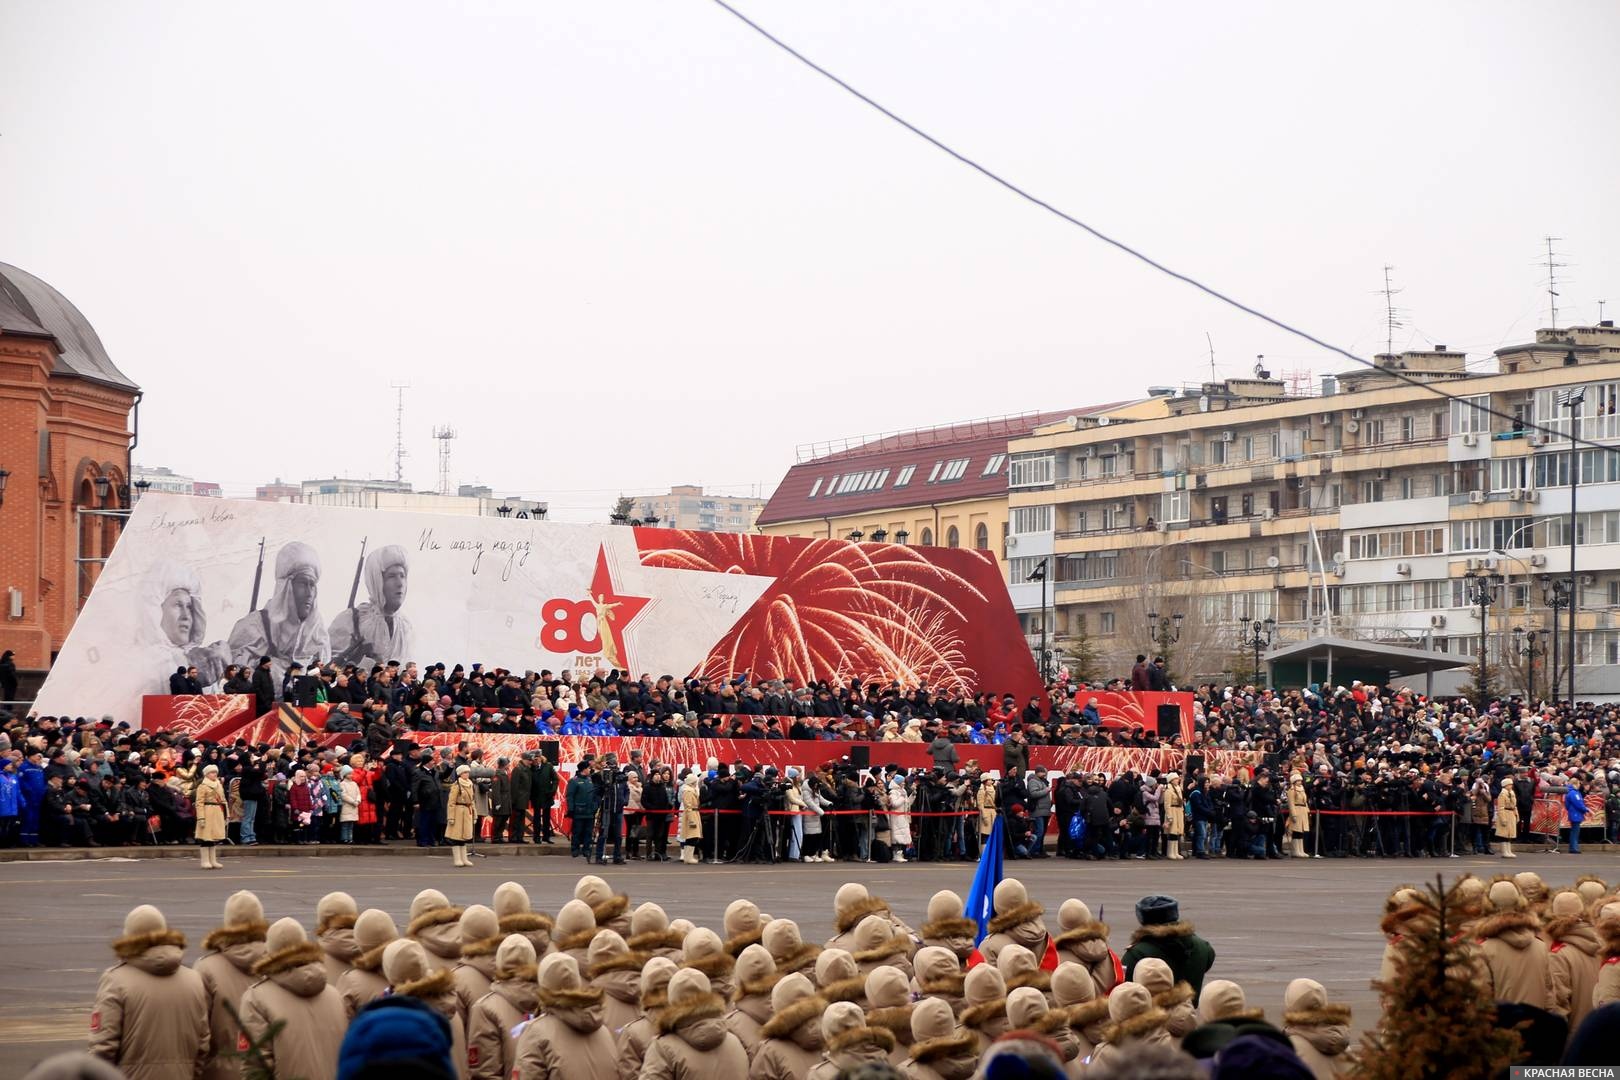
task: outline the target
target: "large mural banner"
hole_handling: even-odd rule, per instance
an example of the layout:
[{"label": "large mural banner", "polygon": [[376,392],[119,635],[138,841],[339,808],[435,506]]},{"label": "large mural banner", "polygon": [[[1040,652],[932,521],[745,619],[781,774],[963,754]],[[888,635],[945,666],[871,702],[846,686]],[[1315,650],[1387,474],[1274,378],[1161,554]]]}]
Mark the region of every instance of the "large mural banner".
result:
[{"label": "large mural banner", "polygon": [[168,676],[194,664],[205,687],[215,685],[227,663],[251,665],[269,655],[276,687],[292,661],[369,665],[388,659],[589,674],[610,669],[652,675],[847,680],[878,679],[955,691],[1036,694],[1041,687],[995,558],[987,551],[399,512],[151,494],[139,501],[37,699],[40,714],[136,718],[144,695],[169,693]]}]

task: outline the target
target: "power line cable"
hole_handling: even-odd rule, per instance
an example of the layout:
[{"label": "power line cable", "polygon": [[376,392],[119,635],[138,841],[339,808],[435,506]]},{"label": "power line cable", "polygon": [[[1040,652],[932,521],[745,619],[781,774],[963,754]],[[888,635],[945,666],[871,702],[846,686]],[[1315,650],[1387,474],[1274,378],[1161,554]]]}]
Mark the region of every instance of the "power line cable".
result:
[{"label": "power line cable", "polygon": [[[865,104],[949,156],[1021,198],[1154,269],[1252,317],[1328,351],[1451,402],[1465,401],[1463,396],[1447,393],[1438,385],[1412,377],[1400,371],[1388,369],[1240,301],[1195,278],[1166,265],[1037,196],[927,132],[820,65],[748,17],[724,0],[711,1],[781,50]],[[1486,406],[1465,402],[1473,410],[1517,425],[1516,430],[1540,432],[1563,441],[1567,434],[1551,427]],[[1575,435],[1573,421],[1568,436],[1573,444],[1613,453],[1620,452],[1620,448]]]}]

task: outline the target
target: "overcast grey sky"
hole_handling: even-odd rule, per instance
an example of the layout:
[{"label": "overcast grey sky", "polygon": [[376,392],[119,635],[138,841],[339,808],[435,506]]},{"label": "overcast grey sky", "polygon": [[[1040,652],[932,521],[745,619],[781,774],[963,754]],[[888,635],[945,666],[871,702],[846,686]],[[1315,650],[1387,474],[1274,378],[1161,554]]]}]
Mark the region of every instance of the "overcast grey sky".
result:
[{"label": "overcast grey sky", "polygon": [[[600,521],[614,494],[687,482],[770,491],[803,442],[984,415],[1079,405],[1208,377],[1207,330],[1223,374],[1246,373],[1263,352],[1276,370],[1340,371],[1340,364],[1134,263],[997,188],[802,68],[707,0],[246,3],[0,0],[0,257],[55,283],[92,319],[118,365],[146,389],[139,457],[245,492],[275,476],[390,475],[395,430],[390,382],[407,381],[407,478],[426,488],[436,481],[432,425],[456,425],[455,477],[551,499],[561,518]],[[1481,356],[1546,324],[1541,236],[1563,236],[1566,322],[1620,314],[1620,165],[1613,61],[1620,19],[1617,3],[1023,3],[1004,0],[736,0],[745,12],[910,119],[1064,208],[1180,267],[1366,355],[1383,349],[1381,267],[1392,262],[1407,318],[1396,348],[1437,342]]]}]

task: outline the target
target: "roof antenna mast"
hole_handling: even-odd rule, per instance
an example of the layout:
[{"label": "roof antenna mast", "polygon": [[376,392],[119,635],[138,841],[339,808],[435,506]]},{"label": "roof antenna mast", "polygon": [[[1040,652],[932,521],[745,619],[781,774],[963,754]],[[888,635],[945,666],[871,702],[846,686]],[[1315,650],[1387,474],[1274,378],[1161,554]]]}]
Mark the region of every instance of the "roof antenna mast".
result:
[{"label": "roof antenna mast", "polygon": [[1210,377],[1212,383],[1219,381],[1216,372],[1216,363],[1212,337],[1209,331],[1206,330],[1206,340],[1208,345],[1210,368]]},{"label": "roof antenna mast", "polygon": [[1558,261],[1554,246],[1561,238],[1547,235],[1544,239],[1546,247],[1545,259],[1542,264],[1547,276],[1547,292],[1549,300],[1549,329],[1557,330],[1558,324],[1558,299],[1560,294],[1557,290],[1560,283],[1556,273],[1558,269],[1567,267],[1567,263]]},{"label": "roof antenna mast", "polygon": [[1399,310],[1393,305],[1393,297],[1404,291],[1392,287],[1391,273],[1394,267],[1386,264],[1383,268],[1384,278],[1384,287],[1381,292],[1385,299],[1386,315],[1386,355],[1394,355],[1393,338],[1395,331],[1404,325],[1399,318]]},{"label": "roof antenna mast", "polygon": [[411,387],[408,382],[397,382],[390,385],[396,392],[396,439],[394,451],[394,478],[396,482],[403,482],[403,460],[407,454],[403,439],[403,418],[405,391]]}]

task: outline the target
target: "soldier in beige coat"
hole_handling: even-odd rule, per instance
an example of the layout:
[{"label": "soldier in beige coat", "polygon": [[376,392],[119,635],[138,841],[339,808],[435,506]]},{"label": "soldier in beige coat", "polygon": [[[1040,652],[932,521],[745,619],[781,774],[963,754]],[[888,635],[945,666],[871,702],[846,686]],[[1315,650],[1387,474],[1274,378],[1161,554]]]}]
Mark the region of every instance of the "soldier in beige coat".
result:
[{"label": "soldier in beige coat", "polygon": [[467,1020],[467,1061],[471,1080],[508,1080],[516,1062],[514,1029],[534,1013],[539,1005],[535,946],[527,937],[515,933],[503,938],[495,953],[494,979],[488,991],[473,1004]]},{"label": "soldier in beige coat", "polygon": [[1156,957],[1146,957],[1138,962],[1133,973],[1135,981],[1146,987],[1153,996],[1154,1005],[1166,1011],[1168,1017],[1166,1027],[1172,1038],[1179,1040],[1199,1025],[1192,1002],[1193,994],[1190,984],[1184,981],[1176,982],[1172,970],[1166,962]]},{"label": "soldier in beige coat", "polygon": [[639,974],[647,956],[630,953],[622,937],[612,929],[598,929],[587,951],[588,965],[586,973],[588,984],[604,991],[603,1006],[603,1022],[615,1036],[641,1014]]},{"label": "soldier in beige coat", "polygon": [[649,958],[643,966],[639,979],[641,1014],[618,1034],[616,1041],[617,1067],[620,1080],[634,1080],[638,1077],[647,1047],[657,1035],[656,1022],[658,1013],[668,1004],[667,985],[677,969],[675,962],[667,957],[655,956]]},{"label": "soldier in beige coat", "polygon": [[951,950],[938,946],[926,946],[917,952],[913,959],[915,970],[912,983],[913,992],[919,997],[939,997],[950,1006],[954,1015],[959,1015],[965,1006],[963,985],[965,977],[960,962]]},{"label": "soldier in beige coat", "polygon": [[761,1039],[760,1030],[771,1017],[771,992],[781,977],[769,952],[763,945],[758,943],[746,946],[737,958],[735,970],[736,986],[729,1009],[725,1017],[727,1026],[738,1039],[751,1060]]},{"label": "soldier in beige coat", "polygon": [[828,1006],[821,1019],[824,1048],[822,1059],[806,1074],[806,1080],[833,1080],[846,1071],[867,1065],[888,1064],[896,1045],[893,1035],[886,1030],[867,1026],[861,1007],[849,1002],[835,1002]]},{"label": "soldier in beige coat", "polygon": [[487,993],[495,977],[495,954],[505,937],[498,932],[498,919],[491,908],[475,904],[464,909],[457,925],[459,938],[459,959],[451,970],[455,990],[463,1015],[469,1015],[473,1004]]},{"label": "soldier in beige coat", "polygon": [[1292,981],[1285,991],[1283,1029],[1288,1036],[1296,1053],[1311,1071],[1315,1080],[1333,1080],[1349,1072],[1349,1062],[1346,1052],[1349,1048],[1351,1011],[1349,1006],[1329,1003],[1323,986],[1314,980],[1301,978]]},{"label": "soldier in beige coat", "polygon": [[[259,1043],[268,1075],[292,1077],[329,1077],[336,1073],[339,1052],[348,1021],[340,995],[327,982],[321,947],[309,941],[303,927],[295,920],[286,917],[271,926],[266,937],[266,954],[253,968],[259,978],[244,995],[240,1007],[245,1050],[248,1039]],[[275,1034],[268,1034],[277,1023],[284,1025]]]},{"label": "soldier in beige coat", "polygon": [[1079,963],[1091,973],[1099,995],[1106,995],[1120,979],[1120,972],[1116,969],[1117,957],[1111,950],[1109,944],[1111,929],[1107,924],[1094,919],[1088,906],[1077,898],[1070,898],[1061,905],[1058,914],[1059,932],[1053,941],[1059,962],[1072,961]]},{"label": "soldier in beige coat", "polygon": [[688,933],[683,941],[683,953],[680,966],[702,972],[710,981],[712,990],[724,999],[730,997],[735,991],[735,959],[725,951],[718,935],[706,928],[699,927]]},{"label": "soldier in beige coat", "polygon": [[912,1005],[909,979],[900,969],[890,966],[881,966],[868,973],[865,982],[865,995],[867,1000],[866,1021],[868,1025],[889,1031],[896,1041],[893,1061],[897,1066],[905,1061],[907,1050],[913,1039],[911,1024]]},{"label": "soldier in beige coat", "polygon": [[1196,1015],[1199,1025],[1221,1022],[1233,1024],[1264,1020],[1264,1008],[1247,1006],[1246,996],[1240,985],[1231,980],[1218,979],[1205,982],[1198,997]]},{"label": "soldier in beige coat", "polygon": [[222,869],[215,846],[227,839],[227,816],[228,804],[224,788],[218,777],[218,767],[211,764],[203,769],[203,777],[193,794],[195,813],[194,835],[199,844],[200,866],[205,869]]},{"label": "soldier in beige coat", "polygon": [[659,1035],[647,1049],[640,1075],[641,1080],[747,1080],[750,1060],[740,1041],[728,1029],[724,1017],[726,1006],[721,997],[710,989],[709,980],[700,972],[688,968],[677,971],[668,985],[668,1005],[659,1013],[656,1023]]},{"label": "soldier in beige coat", "polygon": [[637,907],[630,915],[631,936],[626,939],[627,948],[634,953],[640,953],[649,957],[661,956],[676,962],[681,956],[684,934],[671,930],[667,915],[661,906],[652,902],[645,902]]},{"label": "soldier in beige coat", "polygon": [[910,955],[913,950],[913,941],[909,935],[895,932],[889,919],[883,914],[872,914],[862,919],[855,929],[851,954],[861,974],[866,975],[880,965],[897,966],[908,980],[912,973]]},{"label": "soldier in beige coat", "polygon": [[771,992],[772,1017],[760,1030],[761,1040],[752,1058],[749,1075],[750,1080],[800,1080],[820,1061],[824,1044],[821,1029],[821,1017],[827,1006],[826,1000],[818,996],[810,979],[804,973],[785,973]]},{"label": "soldier in beige coat", "polygon": [[443,893],[430,887],[419,892],[411,903],[409,913],[410,920],[404,936],[421,944],[426,952],[431,966],[436,970],[450,971],[455,967],[460,951],[459,921],[462,914],[461,908],[451,906]]},{"label": "soldier in beige coat", "polygon": [[1601,965],[1602,943],[1595,929],[1585,916],[1580,894],[1566,888],[1552,895],[1548,905],[1549,920],[1543,930],[1543,937],[1549,945],[1549,973],[1552,1002],[1549,1010],[1567,1019],[1570,1032],[1574,1032],[1592,1009],[1592,1001]]},{"label": "soldier in beige coat", "polygon": [[926,919],[919,932],[923,946],[942,947],[954,953],[960,961],[965,961],[974,949],[978,923],[964,916],[964,900],[952,890],[942,890],[933,894],[927,906]]},{"label": "soldier in beige coat", "polygon": [[602,1022],[602,991],[584,986],[575,958],[564,953],[554,953],[541,961],[538,978],[541,1013],[522,1028],[515,1049],[517,1063],[512,1080],[614,1080],[618,1077],[614,1039]]},{"label": "soldier in beige coat", "polygon": [[552,943],[555,950],[570,956],[574,959],[578,968],[583,971],[588,965],[588,952],[590,943],[598,929],[590,905],[581,900],[573,899],[564,904],[555,920]]},{"label": "soldier in beige coat", "polygon": [[1051,1003],[1051,975],[1046,971],[1042,970],[1036,957],[1027,949],[1020,945],[1008,944],[1000,950],[996,962],[997,970],[1002,976],[1009,995],[1017,988],[1035,988]]},{"label": "soldier in beige coat", "polygon": [[390,914],[379,909],[367,909],[356,919],[355,932],[356,945],[359,951],[347,972],[340,978],[337,989],[344,1003],[346,1014],[351,1021],[361,1007],[380,996],[388,989],[388,982],[382,971],[382,959],[386,947],[398,938],[397,928]]},{"label": "soldier in beige coat", "polygon": [[762,941],[764,925],[768,920],[762,918],[758,907],[753,901],[740,898],[731,902],[724,911],[722,923],[725,949],[734,957],[739,957],[744,948]]},{"label": "soldier in beige coat", "polygon": [[1106,1000],[1110,1022],[1102,1034],[1102,1041],[1091,1054],[1091,1065],[1096,1067],[1111,1066],[1123,1061],[1128,1061],[1135,1048],[1142,1046],[1172,1046],[1172,1042],[1164,1026],[1167,1019],[1165,1012],[1153,1006],[1151,995],[1145,987],[1133,982],[1118,984]]},{"label": "soldier in beige coat", "polygon": [[796,972],[804,975],[813,981],[816,960],[822,950],[821,946],[803,941],[801,932],[796,922],[790,919],[778,918],[768,922],[762,934],[761,942],[771,954],[778,971],[785,974]]},{"label": "soldier in beige coat", "polygon": [[447,1020],[452,1036],[452,1060],[456,1063],[459,1080],[467,1080],[469,1072],[466,1037],[466,1018],[455,990],[454,977],[450,971],[434,968],[427,952],[419,942],[408,939],[398,939],[384,949],[382,965],[392,995],[413,997],[427,1004]]},{"label": "soldier in beige coat", "polygon": [[547,915],[533,911],[529,894],[519,882],[507,881],[496,887],[493,897],[493,907],[498,919],[498,931],[500,935],[521,934],[534,946],[537,957],[542,957],[551,951],[552,919]]},{"label": "soldier in beige coat", "polygon": [[355,940],[353,930],[359,911],[355,900],[346,892],[336,891],[327,894],[318,901],[316,909],[316,940],[323,950],[328,983],[335,988],[360,951]]},{"label": "soldier in beige coat", "polygon": [[161,911],[143,904],[126,915],[122,935],[111,944],[118,962],[101,975],[90,1020],[89,1052],[118,1067],[128,1080],[192,1080],[200,1074],[210,1053],[209,1009],[206,989],[200,975],[182,965],[185,938],[180,932],[169,930]]},{"label": "soldier in beige coat", "polygon": [[900,1072],[910,1080],[968,1080],[976,1071],[978,1060],[977,1040],[972,1033],[959,1031],[949,1005],[939,998],[925,998],[914,1005],[911,1017],[913,1038]]},{"label": "soldier in beige coat", "polygon": [[1495,817],[1494,834],[1498,840],[1498,853],[1505,858],[1517,858],[1512,849],[1512,842],[1516,836],[1519,825],[1519,813],[1511,776],[1504,778],[1498,795],[1495,801]]},{"label": "soldier in beige coat", "polygon": [[1080,1056],[1081,1042],[1068,1023],[1067,1010],[1053,1010],[1046,995],[1032,987],[1022,987],[1009,992],[1006,1008],[1009,1025],[1012,1030],[1033,1031],[1056,1043],[1062,1053],[1065,1075],[1077,1079],[1086,1065]]},{"label": "soldier in beige coat", "polygon": [[202,979],[208,995],[211,1044],[209,1059],[204,1071],[204,1080],[234,1080],[241,1075],[240,1061],[226,1055],[236,1053],[240,1029],[232,1014],[239,1007],[243,996],[254,980],[253,966],[266,955],[265,937],[270,925],[265,921],[262,905],[254,893],[241,890],[227,899],[224,910],[224,923],[206,936],[203,942],[204,954],[193,967]]},{"label": "soldier in beige coat", "polygon": [[858,882],[846,882],[837,889],[834,898],[834,920],[835,936],[826,943],[826,948],[837,948],[853,953],[855,949],[854,932],[859,923],[869,915],[882,914],[891,921],[893,933],[916,937],[911,928],[896,916],[888,902],[879,897],[871,895],[865,885]]},{"label": "soldier in beige coat", "polygon": [[573,897],[590,906],[596,927],[615,930],[622,938],[632,935],[629,915],[631,902],[627,894],[613,892],[606,881],[595,875],[584,875],[577,881]]},{"label": "soldier in beige coat", "polygon": [[1603,945],[1600,955],[1601,962],[1591,1001],[1593,1008],[1620,1001],[1620,897],[1607,901],[1594,902],[1595,928]]},{"label": "soldier in beige coat", "polygon": [[986,962],[969,970],[964,981],[964,1008],[959,1018],[962,1029],[974,1035],[981,1053],[994,1041],[1009,1030],[1005,1009],[1007,993],[1005,983],[997,969]]},{"label": "soldier in beige coat", "polygon": [[815,979],[819,995],[831,1004],[843,1001],[853,1002],[864,1008],[866,1004],[864,992],[865,981],[851,955],[843,949],[827,948],[820,953],[816,961]]},{"label": "soldier in beige coat", "polygon": [[1006,944],[1019,943],[1040,958],[1045,956],[1050,935],[1043,918],[1044,910],[1040,904],[1031,900],[1023,884],[1017,878],[1006,878],[997,884],[993,893],[993,909],[995,913],[988,926],[989,933],[979,945],[979,951],[987,962],[994,963],[999,950]]},{"label": "soldier in beige coat", "polygon": [[1513,881],[1504,879],[1493,883],[1488,891],[1489,912],[1473,926],[1477,949],[1494,1000],[1520,1003],[1547,1010],[1552,1002],[1550,968],[1548,947],[1538,934],[1538,925],[1517,885]]},{"label": "soldier in beige coat", "polygon": [[1161,799],[1161,813],[1168,860],[1182,860],[1181,842],[1185,832],[1185,799],[1182,789],[1182,773],[1170,772]]}]

